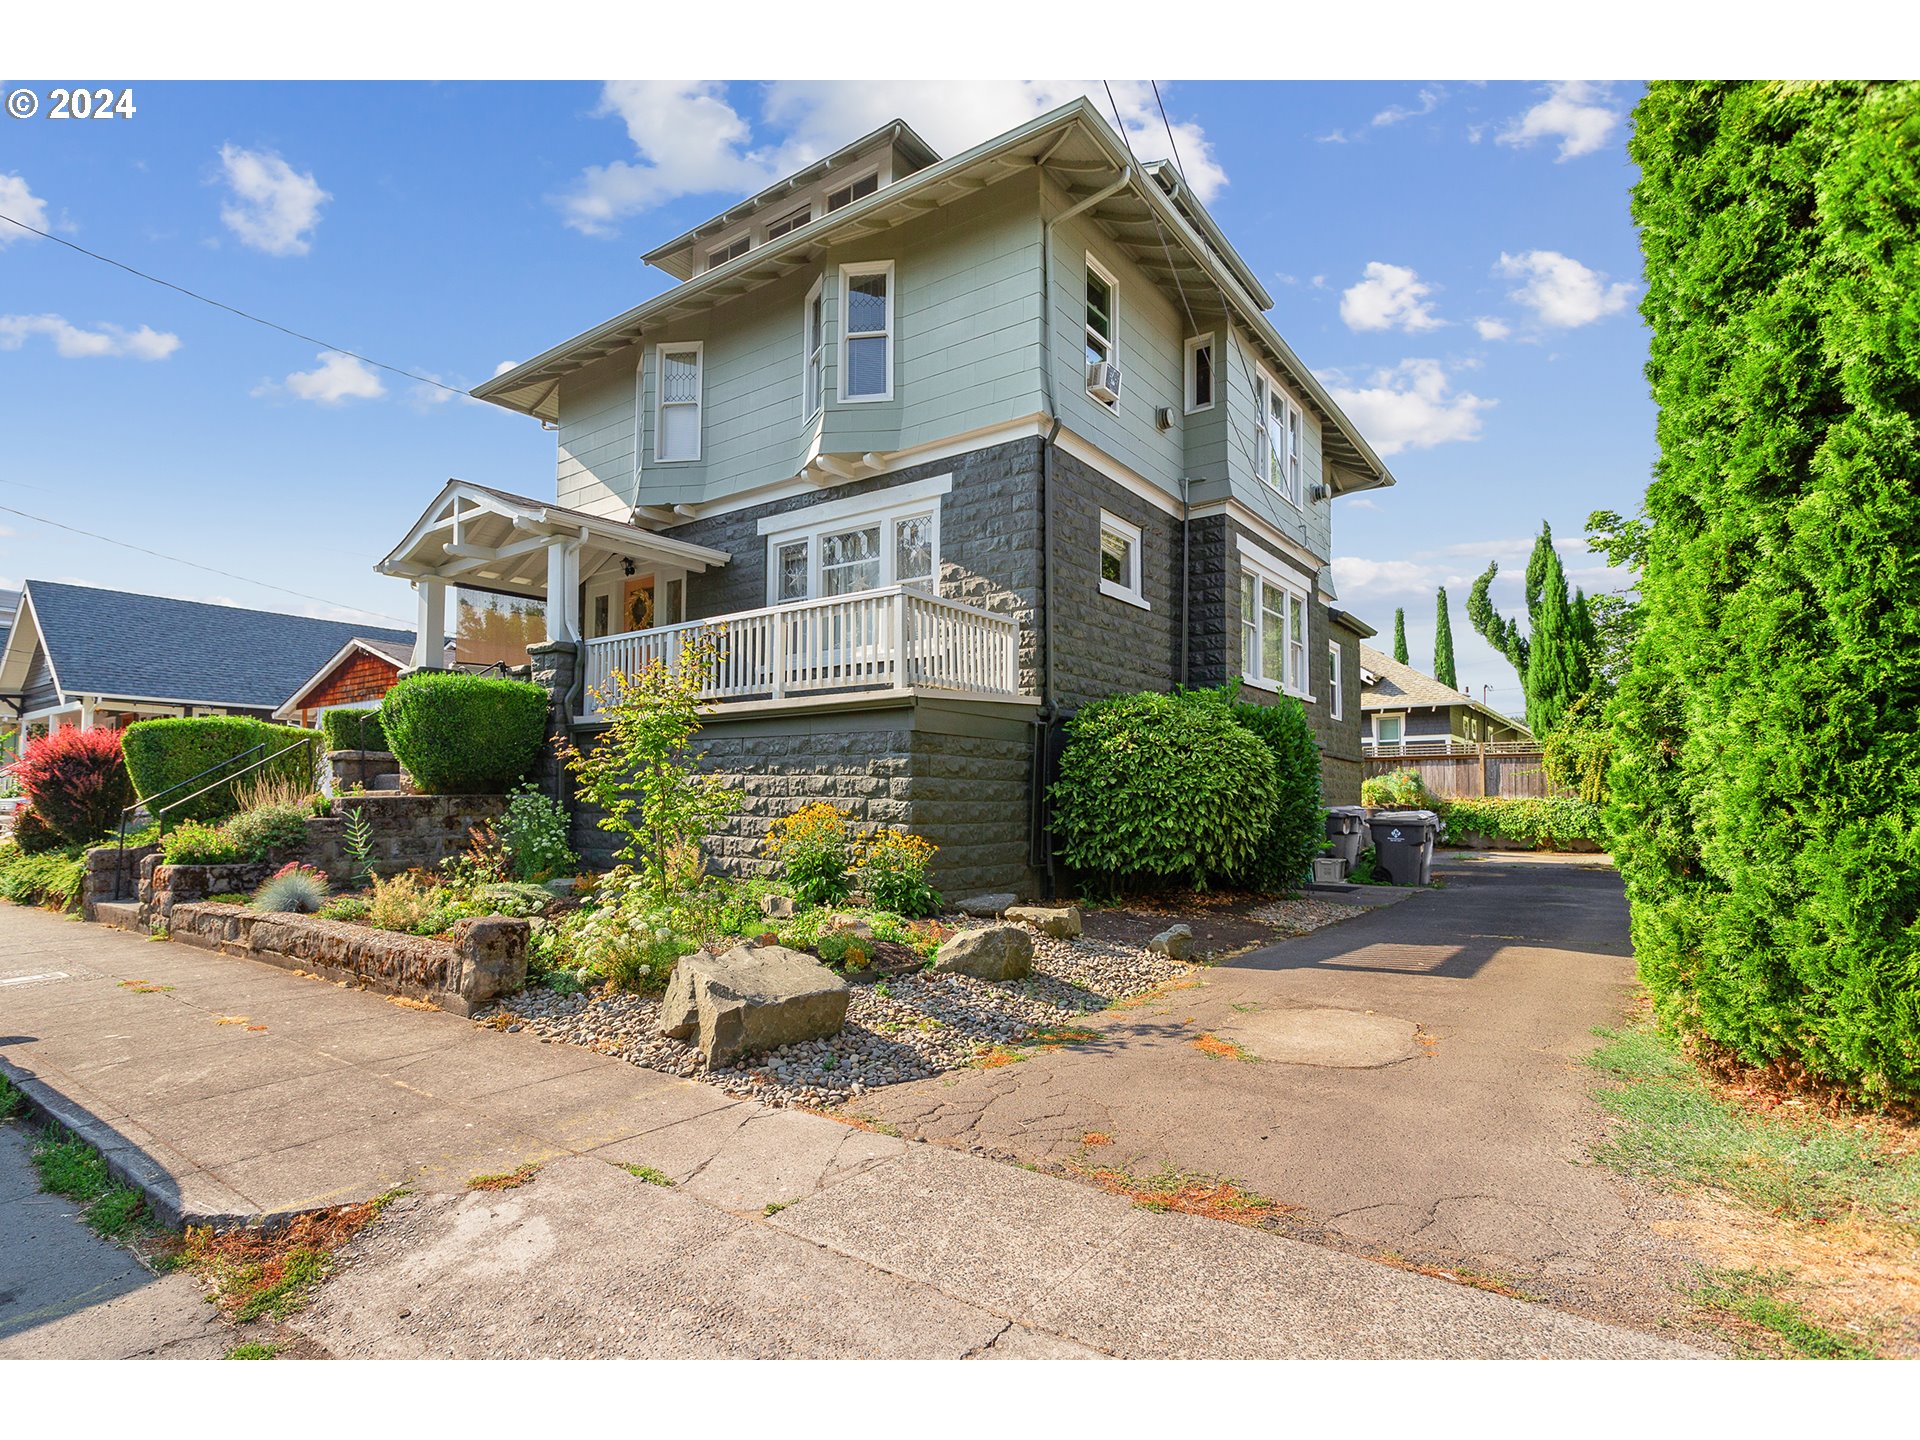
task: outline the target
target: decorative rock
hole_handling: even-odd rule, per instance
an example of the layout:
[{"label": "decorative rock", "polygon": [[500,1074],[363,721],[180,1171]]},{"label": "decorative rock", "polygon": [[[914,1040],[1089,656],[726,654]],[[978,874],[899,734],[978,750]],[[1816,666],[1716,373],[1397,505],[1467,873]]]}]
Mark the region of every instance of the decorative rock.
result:
[{"label": "decorative rock", "polygon": [[1030,973],[1033,953],[1033,939],[1026,929],[1017,924],[1002,924],[959,933],[943,944],[935,954],[934,971],[961,974],[989,980],[1011,980],[1025,977]]},{"label": "decorative rock", "polygon": [[552,878],[544,882],[544,887],[552,894],[561,898],[567,898],[573,895],[575,888],[574,877],[564,876]]},{"label": "decorative rock", "polygon": [[1191,959],[1194,947],[1194,938],[1190,927],[1184,923],[1178,923],[1156,935],[1149,941],[1148,948],[1151,952],[1164,955],[1173,960],[1186,962]]},{"label": "decorative rock", "polygon": [[836,914],[829,917],[822,927],[822,933],[828,935],[844,935],[854,940],[871,941],[875,938],[870,924],[860,917],[846,914]]},{"label": "decorative rock", "polygon": [[1005,910],[1005,920],[1025,924],[1052,938],[1071,939],[1080,936],[1083,928],[1081,912],[1077,906],[1054,907],[1034,906],[1013,906]]},{"label": "decorative rock", "polygon": [[795,903],[791,897],[777,894],[765,894],[760,897],[760,907],[764,916],[773,919],[782,919],[791,918],[795,912]]},{"label": "decorative rock", "polygon": [[1010,892],[995,892],[968,897],[953,904],[952,908],[963,915],[986,918],[997,918],[1005,911],[1017,903],[1017,896]]},{"label": "decorative rock", "polygon": [[661,1034],[690,1041],[701,1051],[709,1069],[731,1066],[743,1055],[838,1034],[844,1023],[850,996],[848,984],[811,957],[780,946],[740,947],[717,957],[701,952],[679,959],[660,1004],[658,1024]]}]

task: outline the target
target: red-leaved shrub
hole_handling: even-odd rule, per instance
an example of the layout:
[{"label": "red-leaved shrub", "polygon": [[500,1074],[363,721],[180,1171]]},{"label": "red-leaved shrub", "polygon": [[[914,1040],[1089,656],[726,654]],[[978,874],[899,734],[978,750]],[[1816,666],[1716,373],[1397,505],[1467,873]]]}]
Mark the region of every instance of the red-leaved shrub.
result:
[{"label": "red-leaved shrub", "polygon": [[67,843],[76,845],[98,840],[116,828],[123,808],[133,802],[132,787],[121,751],[121,736],[117,730],[62,727],[29,743],[20,759],[10,768],[27,794],[37,815]]}]

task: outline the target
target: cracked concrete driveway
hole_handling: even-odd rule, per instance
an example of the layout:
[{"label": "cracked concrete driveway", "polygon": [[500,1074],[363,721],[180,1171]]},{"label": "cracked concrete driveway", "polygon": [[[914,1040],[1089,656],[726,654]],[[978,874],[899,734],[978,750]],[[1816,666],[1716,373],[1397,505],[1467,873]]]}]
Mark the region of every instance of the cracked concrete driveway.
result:
[{"label": "cracked concrete driveway", "polygon": [[1028,1161],[1092,1160],[1145,1176],[1164,1167],[1225,1177],[1299,1210],[1293,1232],[1371,1254],[1502,1276],[1523,1291],[1584,1314],[1649,1326],[1672,1319],[1695,1256],[1657,1228],[1673,1211],[1670,1201],[1586,1160],[1586,1143],[1602,1126],[1581,1059],[1594,1047],[1593,1028],[1620,1020],[1634,990],[1626,908],[1618,875],[1599,857],[1448,856],[1439,868],[1445,887],[1200,972],[1197,983],[1091,1021],[1100,1038],[993,1069],[960,1072],[864,1096],[856,1108],[918,1137]]}]

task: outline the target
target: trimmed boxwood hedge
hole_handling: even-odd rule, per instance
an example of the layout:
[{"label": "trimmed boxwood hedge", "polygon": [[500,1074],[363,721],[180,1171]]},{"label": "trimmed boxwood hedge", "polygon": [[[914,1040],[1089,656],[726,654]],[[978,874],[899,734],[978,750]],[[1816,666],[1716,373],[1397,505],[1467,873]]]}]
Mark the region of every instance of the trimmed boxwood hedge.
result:
[{"label": "trimmed boxwood hedge", "polygon": [[1325,813],[1322,807],[1320,753],[1312,735],[1301,701],[1284,695],[1270,704],[1236,701],[1230,707],[1234,720],[1263,741],[1273,759],[1277,792],[1272,817],[1252,862],[1232,878],[1235,883],[1257,891],[1293,890],[1309,877],[1314,857],[1326,849]]},{"label": "trimmed boxwood hedge", "polygon": [[378,709],[331,709],[320,716],[320,727],[326,738],[326,748],[330,751],[362,751],[385,752],[389,749]]},{"label": "trimmed boxwood hedge", "polygon": [[1525,798],[1488,797],[1430,801],[1446,823],[1449,838],[1456,839],[1466,832],[1542,849],[1555,849],[1571,841],[1586,841],[1606,849],[1608,843],[1601,808],[1576,797]]},{"label": "trimmed boxwood hedge", "polygon": [[454,672],[417,672],[400,679],[383,698],[380,716],[389,747],[419,790],[431,794],[504,794],[534,767],[545,737],[550,700],[546,688],[526,682]]},{"label": "trimmed boxwood hedge", "polygon": [[[136,722],[123,733],[123,751],[134,788],[143,801],[159,795],[158,805],[166,806],[221,778],[219,772],[195,783],[182,783],[222,761],[240,756],[264,743],[268,747],[240,762],[242,767],[284,750],[273,763],[242,778],[266,774],[284,775],[309,786],[314,782],[322,738],[320,732],[237,716],[156,719]],[[166,813],[165,822],[170,825],[186,818],[218,823],[238,808],[233,785],[227,784]],[[177,784],[182,788],[171,794],[161,795]],[[287,747],[305,741],[298,749]]]}]

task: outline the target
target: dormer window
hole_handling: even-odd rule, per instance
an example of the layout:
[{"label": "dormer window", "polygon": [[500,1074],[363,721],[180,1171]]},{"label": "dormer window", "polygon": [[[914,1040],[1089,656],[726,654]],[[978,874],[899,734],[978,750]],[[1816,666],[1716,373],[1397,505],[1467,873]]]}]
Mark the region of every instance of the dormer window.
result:
[{"label": "dormer window", "polygon": [[717,248],[709,253],[707,268],[710,270],[747,253],[750,247],[750,236],[742,235],[725,246]]},{"label": "dormer window", "polygon": [[803,206],[797,210],[770,223],[766,231],[766,238],[769,242],[804,226],[812,220],[811,206]]},{"label": "dormer window", "polygon": [[843,187],[830,191],[826,199],[826,211],[831,213],[875,193],[879,187],[878,175],[875,171]]}]

